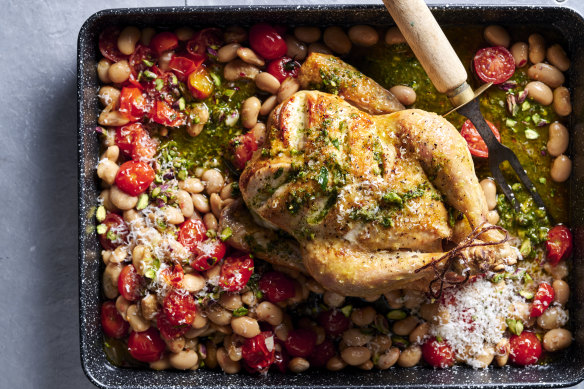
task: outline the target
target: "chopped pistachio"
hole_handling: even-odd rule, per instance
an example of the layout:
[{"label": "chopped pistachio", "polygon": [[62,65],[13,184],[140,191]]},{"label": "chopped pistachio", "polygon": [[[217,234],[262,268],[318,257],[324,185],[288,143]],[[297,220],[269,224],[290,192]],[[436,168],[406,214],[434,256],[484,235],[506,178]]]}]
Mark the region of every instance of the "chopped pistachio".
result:
[{"label": "chopped pistachio", "polygon": [[149,70],[145,70],[143,73],[144,76],[149,79],[157,79],[157,75],[153,72]]},{"label": "chopped pistachio", "polygon": [[96,220],[101,223],[106,217],[106,210],[104,206],[102,205],[98,207],[96,213]]},{"label": "chopped pistachio", "polygon": [[183,181],[188,177],[188,173],[184,170],[182,170],[177,174],[177,178],[182,181]]},{"label": "chopped pistachio", "polygon": [[239,307],[233,311],[233,316],[236,317],[244,316],[248,313],[248,309],[244,307]]},{"label": "chopped pistachio", "polygon": [[529,300],[533,298],[534,296],[534,294],[533,293],[526,290],[523,290],[518,293],[526,299]]},{"label": "chopped pistachio", "polygon": [[530,129],[526,129],[525,131],[525,135],[527,139],[533,140],[539,138],[539,133],[534,130]]},{"label": "chopped pistachio", "polygon": [[387,319],[392,320],[401,320],[406,318],[407,317],[407,313],[405,311],[399,310],[392,310],[386,314]]},{"label": "chopped pistachio", "polygon": [[137,210],[141,210],[145,209],[148,205],[148,195],[145,193],[143,193],[139,196],[138,201],[136,207]]},{"label": "chopped pistachio", "polygon": [[544,184],[548,183],[547,182],[546,178],[544,177],[539,177],[538,181],[540,182],[538,183]]},{"label": "chopped pistachio", "polygon": [[160,187],[156,187],[152,192],[152,197],[156,197],[160,194],[161,190]]},{"label": "chopped pistachio", "polygon": [[221,83],[221,81],[218,75],[213,72],[210,72],[210,75],[214,82],[215,86],[220,87]]},{"label": "chopped pistachio", "polygon": [[144,274],[146,278],[154,279],[156,277],[156,273],[154,269],[147,269]]},{"label": "chopped pistachio", "polygon": [[146,66],[151,67],[155,64],[153,62],[146,59],[143,59],[142,61]]},{"label": "chopped pistachio", "polygon": [[225,241],[229,239],[232,235],[232,231],[230,227],[225,227],[221,232],[219,236],[221,240],[221,241]]},{"label": "chopped pistachio", "polygon": [[186,107],[186,103],[184,97],[181,97],[178,101],[179,110],[182,111],[184,111]]},{"label": "chopped pistachio", "polygon": [[104,224],[98,224],[96,230],[98,234],[105,234],[107,230],[107,226]]},{"label": "chopped pistachio", "polygon": [[530,103],[527,100],[523,102],[521,106],[522,111],[526,111],[530,109],[531,107]]},{"label": "chopped pistachio", "polygon": [[351,313],[353,308],[352,305],[347,305],[342,308],[341,307],[341,312],[347,317],[349,317]]},{"label": "chopped pistachio", "polygon": [[512,119],[508,118],[507,118],[505,123],[506,123],[507,128],[508,127],[514,127],[517,123],[518,122]]},{"label": "chopped pistachio", "polygon": [[531,252],[532,251],[531,240],[528,239],[523,241],[520,248],[520,252],[523,257],[527,257]]},{"label": "chopped pistachio", "polygon": [[155,89],[159,91],[163,88],[164,84],[165,83],[161,80],[163,79],[156,79],[155,82]]}]

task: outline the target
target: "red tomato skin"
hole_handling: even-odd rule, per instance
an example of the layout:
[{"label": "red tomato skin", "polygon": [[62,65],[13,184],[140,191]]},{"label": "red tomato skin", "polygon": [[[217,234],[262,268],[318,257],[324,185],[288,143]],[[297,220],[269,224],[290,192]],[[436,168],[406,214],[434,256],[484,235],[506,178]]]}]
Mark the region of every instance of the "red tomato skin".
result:
[{"label": "red tomato skin", "polygon": [[242,170],[245,168],[245,164],[252,158],[253,154],[258,148],[258,143],[253,132],[250,131],[245,134],[241,135],[236,138],[237,141],[232,143],[234,150],[234,157],[233,164],[237,169]]},{"label": "red tomato skin", "polygon": [[128,339],[128,350],[134,359],[142,362],[149,363],[157,361],[161,358],[166,346],[165,342],[161,338],[157,330],[152,327],[143,332],[132,332]]},{"label": "red tomato skin", "polygon": [[317,319],[319,323],[324,329],[327,334],[328,335],[333,338],[336,338],[349,328],[351,323],[350,319],[345,316],[340,310],[330,310],[328,311],[324,311],[319,314]]},{"label": "red tomato skin", "polygon": [[199,99],[205,99],[213,93],[214,89],[214,83],[206,68],[200,67],[189,74],[188,77],[187,85],[192,94],[194,98]]},{"label": "red tomato skin", "polygon": [[308,357],[313,351],[316,344],[316,333],[308,329],[298,329],[290,331],[286,340],[285,345],[287,351],[291,356],[296,357]]},{"label": "red tomato skin", "polygon": [[166,51],[173,50],[178,47],[178,38],[174,33],[166,31],[167,32],[161,32],[152,37],[150,44],[150,48],[159,56]]},{"label": "red tomato skin", "polygon": [[485,82],[492,82],[495,84],[503,83],[513,76],[515,69],[515,62],[513,56],[505,47],[499,46],[495,47],[489,47],[481,49],[477,52],[473,60],[475,72],[480,79]]},{"label": "red tomato skin", "polygon": [[132,160],[126,162],[121,165],[115,178],[115,182],[119,189],[132,196],[136,196],[146,191],[155,178],[155,172],[149,164],[145,162]]},{"label": "red tomato skin", "polygon": [[253,25],[249,32],[249,41],[252,49],[259,55],[268,60],[275,59],[284,56],[287,51],[287,46],[283,38],[272,26],[264,23]]},{"label": "red tomato skin", "polygon": [[226,254],[226,245],[218,239],[207,239],[199,244],[196,250],[199,254],[191,263],[191,267],[199,271],[204,271],[209,269],[216,265]]},{"label": "red tomato skin", "polygon": [[184,270],[180,264],[174,264],[171,269],[170,267],[162,270],[161,273],[165,281],[172,286],[176,288],[182,288],[182,283],[184,276]]},{"label": "red tomato skin", "polygon": [[547,282],[543,282],[539,284],[539,285],[533,301],[530,316],[534,318],[541,316],[554,300],[555,294],[553,287]]},{"label": "red tomato skin", "polygon": [[[262,372],[268,369],[272,363],[274,363],[275,359],[274,336],[272,332],[266,331],[267,332],[262,332],[256,336],[245,340],[242,346],[242,358],[247,366],[254,371]],[[269,338],[271,338],[271,350],[266,341],[270,342]]]},{"label": "red tomato skin", "polygon": [[247,254],[243,256],[233,257],[227,257],[224,261],[221,268],[219,284],[225,291],[235,292],[241,290],[247,283],[253,273],[254,265],[253,259]]},{"label": "red tomato skin", "polygon": [[177,326],[192,324],[197,314],[197,307],[194,299],[189,293],[179,293],[175,290],[173,290],[164,298],[163,307],[163,311],[167,318],[170,324]]},{"label": "red tomato skin", "polygon": [[[279,339],[275,338],[275,340],[280,346],[279,350],[275,348],[274,357],[274,361],[272,365],[274,367],[282,373],[286,373],[290,359],[290,357],[286,351],[284,344]],[[312,361],[311,364],[312,367]]]},{"label": "red tomato skin", "polygon": [[[113,250],[125,242],[129,233],[129,230],[123,218],[118,215],[114,213],[108,213],[102,224],[106,225],[107,228],[105,233],[98,235],[101,245],[107,250]],[[107,234],[113,227],[116,231],[115,233],[117,237],[114,242],[107,238]]]},{"label": "red tomato skin", "polygon": [[204,58],[200,58],[200,59],[197,63],[191,59],[184,57],[178,56],[174,56],[169,63],[169,67],[175,74],[180,81],[185,81],[189,74],[195,71],[200,67],[204,60]]},{"label": "red tomato skin", "polygon": [[186,47],[189,57],[198,59],[201,58],[206,59],[207,49],[208,47],[212,47],[215,49],[219,48],[223,44],[222,31],[217,28],[206,28],[194,34],[195,35],[191,40],[187,42]]},{"label": "red tomato skin", "polygon": [[122,317],[119,313],[113,301],[107,301],[102,304],[101,311],[101,322],[104,333],[108,336],[113,338],[120,339],[124,337],[127,333],[129,328],[129,324]]},{"label": "red tomato skin", "polygon": [[259,289],[263,292],[265,297],[272,303],[277,303],[286,300],[295,296],[295,286],[294,281],[284,274],[280,272],[272,271],[264,274],[259,281]]},{"label": "red tomato skin", "polygon": [[569,229],[563,225],[557,225],[548,232],[548,239],[546,242],[547,260],[552,266],[556,266],[561,260],[565,260],[571,255],[573,248],[573,236]]},{"label": "red tomato skin", "polygon": [[206,234],[207,230],[202,220],[200,219],[188,219],[181,224],[178,234],[178,240],[184,247],[188,248],[191,252],[196,253],[197,245],[207,238]]},{"label": "red tomato skin", "polygon": [[[463,125],[461,129],[460,133],[466,141],[470,152],[473,156],[483,158],[488,158],[488,150],[486,144],[470,120],[466,120]],[[487,123],[491,129],[496,138],[500,143],[501,137],[499,132],[495,125],[486,119]]]},{"label": "red tomato skin", "polygon": [[156,154],[157,144],[139,122],[116,128],[115,142],[124,156],[128,157],[134,160],[151,159]]},{"label": "red tomato skin", "polygon": [[131,301],[136,301],[141,298],[141,294],[139,289],[141,282],[141,277],[136,271],[133,265],[129,264],[124,267],[121,272],[118,279],[118,291],[126,300]]},{"label": "red tomato skin", "polygon": [[168,340],[176,338],[185,334],[192,327],[189,325],[183,325],[177,326],[172,324],[164,313],[163,311],[159,311],[157,318],[157,326],[159,330],[162,337]]},{"label": "red tomato skin", "polygon": [[425,361],[430,365],[434,367],[441,368],[445,368],[449,367],[453,365],[455,360],[453,351],[446,341],[439,342],[434,336],[425,342],[422,346],[422,355]]},{"label": "red tomato skin", "polygon": [[140,120],[144,115],[147,111],[147,107],[146,100],[142,94],[141,90],[136,87],[123,87],[121,91],[120,98],[120,106],[119,111],[123,114],[132,122]]},{"label": "red tomato skin", "polygon": [[150,118],[155,122],[166,126],[173,127],[179,127],[185,124],[185,119],[183,113],[174,109],[165,101],[159,101],[154,104],[154,109],[150,111]]},{"label": "red tomato skin", "polygon": [[517,365],[525,366],[537,363],[542,353],[542,348],[541,343],[535,334],[531,332],[523,331],[520,336],[514,335],[509,339],[510,347],[510,361]]},{"label": "red tomato skin", "polygon": [[321,344],[315,346],[311,354],[308,359],[311,367],[321,368],[325,366],[328,361],[336,354],[335,344],[329,339],[325,339]]},{"label": "red tomato skin", "polygon": [[117,45],[117,41],[121,31],[119,27],[111,26],[101,32],[99,39],[99,48],[102,55],[106,58],[114,62],[118,62],[129,57],[120,52]]},{"label": "red tomato skin", "polygon": [[149,62],[154,62],[154,55],[150,47],[138,44],[133,54],[131,54],[128,60],[130,66],[132,70],[132,74],[133,74],[137,77],[140,71],[145,70],[149,68],[143,61],[144,60],[151,61]]},{"label": "red tomato skin", "polygon": [[278,59],[272,61],[268,63],[267,67],[267,71],[275,77],[282,83],[287,77],[297,78],[300,67],[301,64],[289,57],[284,56]]}]

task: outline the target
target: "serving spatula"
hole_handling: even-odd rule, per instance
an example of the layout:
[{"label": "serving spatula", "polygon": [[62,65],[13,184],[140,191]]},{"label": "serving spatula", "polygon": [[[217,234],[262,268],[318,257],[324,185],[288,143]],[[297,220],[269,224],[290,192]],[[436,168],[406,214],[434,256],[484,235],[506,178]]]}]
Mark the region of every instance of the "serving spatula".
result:
[{"label": "serving spatula", "polygon": [[519,203],[515,197],[500,168],[500,164],[507,161],[531,195],[538,207],[545,208],[543,201],[514,153],[495,138],[479,109],[478,94],[474,92],[467,82],[467,73],[462,63],[427,6],[423,0],[383,0],[386,7],[434,85],[439,92],[446,94],[457,111],[468,118],[475,126],[488,148],[488,162],[490,170],[495,180],[509,201],[514,205],[515,209],[519,212]]}]

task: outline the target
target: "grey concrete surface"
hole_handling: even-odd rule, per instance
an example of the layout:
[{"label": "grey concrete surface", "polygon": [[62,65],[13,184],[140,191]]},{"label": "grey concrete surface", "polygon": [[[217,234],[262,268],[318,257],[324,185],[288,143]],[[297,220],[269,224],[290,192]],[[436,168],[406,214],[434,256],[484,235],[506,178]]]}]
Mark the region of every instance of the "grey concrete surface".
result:
[{"label": "grey concrete surface", "polygon": [[[93,388],[85,377],[80,366],[78,335],[77,218],[76,102],[76,42],[79,29],[86,18],[100,9],[124,7],[172,5],[289,4],[286,0],[233,1],[209,0],[164,1],[144,0],[105,0],[94,2],[74,0],[39,1],[0,0],[0,150],[0,388],[22,389],[27,388]],[[350,3],[359,1],[337,1],[329,3]],[[362,2],[377,3],[381,0],[368,0]],[[296,3],[310,3],[304,0]]]}]

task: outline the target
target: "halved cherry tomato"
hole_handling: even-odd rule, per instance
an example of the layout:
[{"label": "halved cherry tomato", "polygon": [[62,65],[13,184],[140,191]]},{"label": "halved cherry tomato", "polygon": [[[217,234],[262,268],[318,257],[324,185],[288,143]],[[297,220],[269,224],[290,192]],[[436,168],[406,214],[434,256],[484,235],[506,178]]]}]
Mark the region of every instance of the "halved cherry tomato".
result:
[{"label": "halved cherry tomato", "polygon": [[195,71],[200,67],[204,60],[204,58],[201,58],[200,61],[196,62],[186,57],[174,56],[169,63],[169,68],[174,71],[179,80],[185,81],[189,74]]},{"label": "halved cherry tomato", "polygon": [[246,339],[241,348],[242,354],[242,358],[247,366],[254,371],[262,372],[269,368],[275,359],[274,334],[269,331],[265,331],[252,338]]},{"label": "halved cherry tomato", "polygon": [[205,67],[200,67],[195,71],[189,74],[188,77],[187,85],[192,94],[194,98],[199,99],[205,99],[213,93],[214,87],[214,83],[208,72]]},{"label": "halved cherry tomato", "polygon": [[122,113],[132,122],[140,120],[147,111],[147,107],[146,100],[142,93],[140,89],[136,87],[123,87],[121,91],[120,98],[120,106],[119,111]]},{"label": "halved cherry tomato", "polygon": [[188,293],[180,293],[173,289],[164,299],[163,306],[163,311],[170,323],[176,326],[192,324],[197,314],[197,307],[194,298]]},{"label": "halved cherry tomato", "polygon": [[249,32],[249,40],[251,48],[259,55],[268,60],[275,59],[284,56],[287,51],[287,47],[286,43],[280,34],[271,26],[264,23],[253,25]]},{"label": "halved cherry tomato", "polygon": [[191,263],[191,267],[199,271],[204,271],[209,269],[219,262],[225,256],[226,250],[226,246],[221,240],[217,239],[207,239],[197,245],[196,251],[198,255]]},{"label": "halved cherry tomato", "polygon": [[197,245],[207,238],[206,234],[207,230],[202,220],[200,219],[188,219],[181,224],[179,230],[177,239],[181,244],[192,252],[196,252]]},{"label": "halved cherry tomato", "polygon": [[548,232],[548,239],[546,243],[547,257],[547,261],[554,266],[558,264],[561,260],[565,260],[571,255],[573,248],[573,238],[569,229],[563,225],[557,225]]},{"label": "halved cherry tomato", "polygon": [[434,336],[425,342],[422,346],[422,355],[425,361],[429,364],[434,367],[443,368],[449,367],[453,365],[455,360],[453,351],[449,344],[445,341],[438,341]]},{"label": "halved cherry tomato", "polygon": [[177,263],[172,266],[173,267],[168,267],[162,270],[161,274],[163,278],[167,283],[176,288],[182,287],[182,283],[184,276],[184,271],[181,265]]},{"label": "halved cherry tomato", "polygon": [[265,297],[272,303],[277,303],[286,300],[295,296],[295,289],[296,289],[294,281],[283,273],[274,271],[263,274],[259,282],[259,289],[263,292]]},{"label": "halved cherry tomato", "polygon": [[104,333],[108,336],[118,339],[123,338],[127,333],[129,328],[129,324],[122,317],[119,313],[113,301],[107,301],[102,304],[101,311],[101,322]]},{"label": "halved cherry tomato", "polygon": [[541,343],[535,334],[531,332],[524,331],[519,335],[514,335],[509,339],[510,347],[510,352],[509,357],[512,362],[518,365],[524,366],[537,363],[542,353],[542,348]]},{"label": "halved cherry tomato", "polygon": [[114,213],[108,213],[106,217],[102,223],[106,226],[106,232],[98,235],[101,245],[107,250],[113,250],[119,246],[125,243],[128,235],[129,231],[128,227],[123,218],[118,215]]},{"label": "halved cherry tomato", "polygon": [[150,111],[150,115],[151,119],[157,123],[173,127],[177,127],[181,126],[185,124],[185,118],[183,113],[176,110],[171,107],[167,102],[163,101],[156,101],[154,109]]},{"label": "halved cherry tomato", "polygon": [[286,349],[291,356],[296,357],[308,357],[313,351],[316,344],[317,337],[315,332],[311,330],[301,328],[290,331],[286,340],[285,345]]},{"label": "halved cherry tomato", "polygon": [[163,338],[168,339],[173,339],[183,335],[191,328],[191,325],[180,325],[178,326],[171,323],[165,313],[161,310],[158,314],[157,319],[157,326]]},{"label": "halved cherry tomato", "polygon": [[254,267],[254,261],[247,253],[246,255],[235,257],[229,257],[224,260],[221,268],[219,284],[224,290],[234,292],[241,290],[247,283],[253,273]]},{"label": "halved cherry tomato", "polygon": [[196,33],[194,37],[186,43],[186,49],[190,57],[196,60],[203,58],[203,62],[206,59],[207,49],[209,47],[216,49],[222,45],[223,41],[223,35],[221,30],[217,28],[206,28]]},{"label": "halved cherry tomato", "polygon": [[286,78],[290,77],[297,78],[300,67],[301,64],[289,57],[284,56],[278,59],[274,60],[269,63],[267,67],[267,71],[275,77],[282,83]]},{"label": "halved cherry tomato", "polygon": [[533,301],[530,316],[533,317],[537,317],[541,316],[553,301],[555,296],[554,288],[547,282],[543,282],[539,284],[539,285]]},{"label": "halved cherry tomato", "polygon": [[115,142],[124,155],[135,160],[150,159],[156,154],[157,144],[150,136],[140,123],[133,123],[116,129]]},{"label": "halved cherry tomato", "polygon": [[145,162],[132,160],[126,162],[121,165],[115,178],[115,182],[119,189],[132,196],[136,196],[146,191],[155,178],[155,172],[149,164]]},{"label": "halved cherry tomato", "polygon": [[150,47],[159,57],[163,53],[167,51],[172,50],[178,47],[178,39],[176,35],[172,32],[164,31],[166,32],[161,32],[153,36],[150,43]]},{"label": "halved cherry tomato", "polygon": [[236,168],[242,170],[244,169],[246,163],[252,158],[253,154],[258,148],[258,143],[253,132],[250,131],[245,134],[239,136],[234,139],[231,143],[234,150],[233,163]]},{"label": "halved cherry tomato", "polygon": [[157,361],[161,358],[166,346],[165,342],[163,341],[155,328],[152,327],[147,330],[142,332],[132,332],[128,339],[128,349],[132,357],[139,361],[149,363]]},{"label": "halved cherry tomato", "polygon": [[141,296],[140,287],[142,278],[136,271],[133,265],[129,264],[124,267],[121,272],[118,279],[118,291],[126,300],[131,301],[135,301],[139,300]]},{"label": "halved cherry tomato", "polygon": [[120,52],[117,45],[118,36],[120,35],[121,29],[115,26],[110,26],[101,32],[99,39],[99,48],[102,55],[106,58],[114,62],[118,62],[129,57]]},{"label": "halved cherry tomato", "polygon": [[[460,133],[467,142],[469,150],[473,156],[484,158],[488,158],[488,150],[486,145],[484,141],[470,120],[466,120],[463,125],[461,129]],[[501,137],[497,128],[490,121],[486,120],[486,121],[496,138],[500,143]]]},{"label": "halved cherry tomato", "polygon": [[317,319],[319,323],[330,337],[334,338],[340,335],[350,327],[351,323],[350,319],[343,314],[340,310],[330,310],[328,311],[323,311],[319,314]]},{"label": "halved cherry tomato", "polygon": [[495,84],[503,83],[513,76],[515,69],[515,64],[513,56],[505,47],[499,46],[480,49],[476,54],[473,61],[475,71],[478,77],[485,82],[492,82]]},{"label": "halved cherry tomato", "polygon": [[150,67],[144,62],[147,61],[154,63],[154,53],[150,47],[138,44],[134,52],[129,56],[128,62],[131,68],[133,73],[137,77],[140,71],[144,71]]}]

